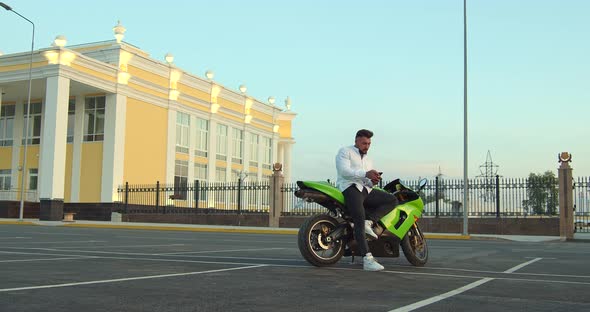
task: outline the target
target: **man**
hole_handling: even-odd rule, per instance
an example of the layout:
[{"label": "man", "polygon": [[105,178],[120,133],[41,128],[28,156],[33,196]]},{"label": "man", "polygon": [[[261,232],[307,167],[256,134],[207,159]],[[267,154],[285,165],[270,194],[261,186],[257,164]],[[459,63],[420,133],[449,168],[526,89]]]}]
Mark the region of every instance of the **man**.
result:
[{"label": "man", "polygon": [[[369,271],[379,271],[385,268],[377,262],[369,251],[368,245],[364,235],[366,234],[376,239],[377,237],[372,228],[374,223],[371,219],[376,219],[376,214],[384,215],[383,210],[391,210],[397,201],[394,196],[388,193],[371,189],[381,180],[381,174],[374,169],[372,161],[367,155],[371,142],[373,132],[365,129],[362,129],[356,132],[355,145],[341,148],[336,157],[337,178],[336,185],[343,193],[345,199],[345,203],[354,223],[354,236],[358,246],[360,254],[363,258],[363,269]],[[371,211],[369,220],[365,220],[365,204]],[[380,213],[376,212],[381,209]]]}]

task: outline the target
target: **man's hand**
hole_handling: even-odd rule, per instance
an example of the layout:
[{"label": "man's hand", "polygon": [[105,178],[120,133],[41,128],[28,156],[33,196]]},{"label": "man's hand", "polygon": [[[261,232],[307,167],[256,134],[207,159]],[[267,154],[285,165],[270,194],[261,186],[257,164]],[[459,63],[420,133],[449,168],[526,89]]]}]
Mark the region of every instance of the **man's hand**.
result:
[{"label": "man's hand", "polygon": [[365,176],[371,180],[373,184],[374,185],[378,184],[381,179],[381,177],[380,173],[375,170],[369,170],[371,171],[367,171]]}]

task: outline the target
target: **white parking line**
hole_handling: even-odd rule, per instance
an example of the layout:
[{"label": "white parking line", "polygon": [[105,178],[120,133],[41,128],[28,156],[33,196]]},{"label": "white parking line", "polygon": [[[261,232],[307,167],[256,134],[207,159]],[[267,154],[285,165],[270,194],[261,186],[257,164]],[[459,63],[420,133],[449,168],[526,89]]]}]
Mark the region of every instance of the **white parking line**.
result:
[{"label": "white parking line", "polygon": [[494,278],[485,278],[462,287],[440,295],[423,300],[410,305],[388,311],[391,312],[405,312],[414,310],[448,298],[462,293],[468,290],[472,289],[490,281]]},{"label": "white parking line", "polygon": [[[22,242],[14,242],[14,244],[20,244],[18,245],[25,244],[44,244],[42,245],[51,244],[62,244],[81,243],[91,243],[106,242],[108,241],[98,240],[88,240],[84,241],[59,241],[55,242],[47,241],[42,241]],[[7,243],[10,243],[8,242],[3,242],[3,245]],[[5,248],[9,248],[11,247],[1,246]]]},{"label": "white parking line", "polygon": [[69,257],[49,258],[28,259],[10,260],[0,260],[0,263],[19,262],[26,262],[45,261],[66,260],[80,260],[85,259],[98,258],[99,257],[91,256],[81,256],[77,257]]},{"label": "white parking line", "polygon": [[[433,270],[454,271],[465,272],[480,273],[501,274],[505,272],[503,272],[484,270],[480,270],[464,269],[444,267],[415,267],[412,269],[421,270],[428,270],[432,271]],[[528,273],[514,272],[509,274],[525,275],[538,276],[557,277],[580,278],[590,278],[590,275],[576,275],[558,274],[536,273]],[[393,264],[388,264],[388,268],[393,266],[401,268],[407,268],[407,265]],[[543,260],[550,259],[555,259],[553,258],[542,258]],[[524,258],[530,258],[529,256]]]},{"label": "white parking line", "polygon": [[23,248],[17,247],[0,247],[1,248],[11,249],[26,250],[54,251],[63,251],[83,253],[103,254],[124,255],[151,256],[175,256],[173,255],[180,256],[184,254],[207,253],[218,253],[231,252],[252,251],[275,250],[284,249],[288,248],[271,248],[249,249],[216,250],[190,252],[163,253],[144,253],[122,252],[100,251],[84,250],[66,249],[62,247],[47,248],[33,247],[27,247]]},{"label": "white parking line", "polygon": [[166,253],[162,253],[152,254],[155,255],[180,255],[191,254],[212,253],[235,252],[250,251],[257,251],[274,250],[287,249],[285,248],[262,248],[258,249],[243,249],[223,250],[204,251],[184,252]]},{"label": "white parking line", "polygon": [[505,271],[502,273],[512,273],[528,265],[538,261],[542,259],[543,258],[536,258],[534,259],[516,266]]},{"label": "white parking line", "polygon": [[[4,240],[19,239],[31,239],[31,237],[0,237],[0,240]],[[19,243],[21,243],[20,241]]]},{"label": "white parking line", "polygon": [[0,289],[0,292],[7,292],[16,291],[31,290],[74,286],[87,285],[108,283],[112,283],[129,281],[138,280],[153,279],[183,276],[204,274],[222,272],[246,269],[262,267],[266,265],[252,265],[254,266],[249,266],[233,268],[212,270],[181,273],[170,274],[156,275],[135,277],[115,279],[101,280],[82,282],[69,283],[49,285],[44,285],[27,287],[11,288]]},{"label": "white parking line", "polygon": [[[484,278],[482,279],[459,288],[440,295],[435,296],[424,300],[389,311],[390,312],[406,312],[411,311],[451,297],[462,293],[466,291],[477,287],[495,279],[496,278]],[[512,273],[530,264],[538,261],[543,258],[536,258],[526,262],[513,267],[503,272],[504,273]]]},{"label": "white parking line", "polygon": [[184,246],[187,244],[161,244],[157,245],[115,245],[93,246],[85,246],[79,247],[81,246],[63,247],[54,247],[55,249],[62,250],[80,248],[88,248],[92,249],[99,248],[132,248],[153,247],[159,247],[180,246]]},{"label": "white parking line", "polygon": [[[23,252],[13,251],[15,252],[9,251],[0,251],[0,254],[20,254],[31,255],[48,256],[52,256],[71,257],[75,257],[78,255],[65,254],[61,254],[43,253]],[[88,256],[80,255],[78,257],[91,257],[93,256]]]}]

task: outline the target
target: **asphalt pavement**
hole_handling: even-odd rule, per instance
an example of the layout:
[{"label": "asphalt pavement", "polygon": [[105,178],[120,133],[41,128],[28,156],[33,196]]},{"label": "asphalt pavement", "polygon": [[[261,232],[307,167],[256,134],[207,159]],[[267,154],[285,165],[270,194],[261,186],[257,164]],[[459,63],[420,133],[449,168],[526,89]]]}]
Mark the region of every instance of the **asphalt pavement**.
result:
[{"label": "asphalt pavement", "polygon": [[429,260],[425,267],[412,267],[404,257],[377,259],[387,268],[381,272],[365,272],[359,262],[346,257],[332,267],[316,268],[307,263],[299,253],[293,229],[275,229],[139,224],[77,221],[70,223],[28,220],[11,224],[14,220],[0,220],[0,311],[321,311],[590,311],[590,270],[587,259],[590,254],[590,244],[576,241],[561,242],[557,236],[540,241],[469,237],[428,239]]},{"label": "asphalt pavement", "polygon": [[[127,229],[148,229],[170,231],[216,232],[235,233],[268,234],[289,234],[294,235],[298,233],[298,228],[249,227],[245,226],[234,226],[187,224],[155,223],[120,222],[110,221],[94,221],[76,220],[72,222],[64,221],[41,221],[38,219],[22,219],[24,220],[0,218],[0,224],[52,226],[77,227]],[[560,241],[560,236],[519,235],[478,234],[472,234],[464,235],[461,233],[425,233],[426,237],[430,239],[441,239],[462,240],[477,239],[481,240],[490,239],[494,239],[527,242],[541,242]],[[583,241],[590,241],[590,233],[574,233],[574,240]]]}]

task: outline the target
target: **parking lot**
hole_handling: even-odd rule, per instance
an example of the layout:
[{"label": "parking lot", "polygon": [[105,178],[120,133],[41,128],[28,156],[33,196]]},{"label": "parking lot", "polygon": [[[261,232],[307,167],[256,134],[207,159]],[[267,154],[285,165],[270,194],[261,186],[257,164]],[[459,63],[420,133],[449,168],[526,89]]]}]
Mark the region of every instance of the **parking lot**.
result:
[{"label": "parking lot", "polygon": [[403,257],[379,259],[387,270],[380,272],[364,272],[360,262],[352,264],[348,257],[332,268],[318,268],[308,265],[299,254],[295,235],[220,233],[15,225],[0,225],[0,310],[5,311],[412,311],[590,311],[590,244],[583,242],[557,242],[529,243],[498,240],[429,240],[430,260],[425,268],[412,267]]}]

